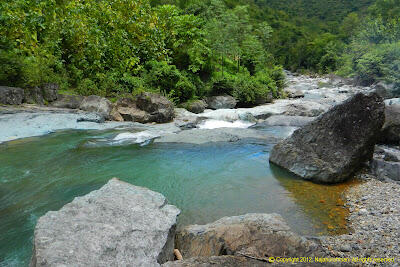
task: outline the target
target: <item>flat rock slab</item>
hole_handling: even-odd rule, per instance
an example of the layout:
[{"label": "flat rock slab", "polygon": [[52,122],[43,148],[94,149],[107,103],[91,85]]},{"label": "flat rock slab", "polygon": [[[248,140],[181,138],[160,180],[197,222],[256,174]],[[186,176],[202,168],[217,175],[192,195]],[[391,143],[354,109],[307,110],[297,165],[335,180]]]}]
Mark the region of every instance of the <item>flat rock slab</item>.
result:
[{"label": "flat rock slab", "polygon": [[384,122],[384,110],[385,106],[382,98],[375,93],[364,94],[358,93],[341,104],[334,107],[310,123],[297,130],[288,138],[282,141],[273,147],[270,156],[270,161],[288,170],[304,179],[318,182],[331,183],[340,182],[346,179],[354,173],[365,162],[371,159],[373,154],[375,144],[378,140],[381,128]]},{"label": "flat rock slab", "polygon": [[181,212],[174,206],[168,205],[165,197],[161,194],[142,187],[137,187],[114,178],[103,187],[84,196],[75,198],[72,202],[66,205],[58,211],[50,211],[39,219],[35,229],[34,240],[34,250],[30,266],[156,266],[173,259],[174,240],[177,216]]}]

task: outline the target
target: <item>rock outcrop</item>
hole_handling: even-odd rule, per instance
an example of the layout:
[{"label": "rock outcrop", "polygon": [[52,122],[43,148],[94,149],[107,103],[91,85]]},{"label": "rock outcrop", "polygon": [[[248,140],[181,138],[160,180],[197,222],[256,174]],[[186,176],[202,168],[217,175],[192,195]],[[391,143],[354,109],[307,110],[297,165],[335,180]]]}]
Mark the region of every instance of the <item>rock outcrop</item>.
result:
[{"label": "rock outcrop", "polygon": [[174,240],[176,220],[179,210],[174,206],[168,205],[165,197],[160,194],[144,188],[131,185],[114,178],[101,188],[82,197],[78,197],[58,211],[50,211],[39,219],[36,226],[34,236],[34,250],[30,266],[156,266],[173,259]]},{"label": "rock outcrop", "polygon": [[111,119],[118,121],[133,121],[143,123],[154,122],[163,123],[167,122],[172,121],[175,115],[174,111],[174,107],[173,103],[166,98],[162,96],[157,94],[144,92],[138,95],[135,99],[127,98],[123,98],[118,100],[115,104],[111,112]]},{"label": "rock outcrop", "polygon": [[364,94],[360,92],[351,98],[333,108],[302,128],[298,129],[288,138],[275,145],[270,154],[270,161],[288,170],[304,179],[318,182],[331,183],[340,182],[346,179],[359,168],[361,164],[371,159],[373,154],[375,144],[378,139],[384,120],[384,110],[385,106],[381,97],[375,93]]},{"label": "rock outcrop", "polygon": [[56,101],[58,99],[58,95],[59,85],[55,83],[47,83],[40,86],[36,86],[32,88],[28,88],[24,90],[24,102],[31,104],[38,104],[42,105],[46,102],[48,103]]},{"label": "rock outcrop", "polygon": [[217,109],[230,109],[235,108],[235,107],[237,103],[236,99],[231,96],[227,95],[223,95],[225,96],[211,96],[206,98],[206,101],[209,108],[212,109],[216,110]]},{"label": "rock outcrop", "polygon": [[83,96],[77,95],[58,95],[57,101],[53,102],[51,105],[58,108],[78,109],[81,105],[84,98]]},{"label": "rock outcrop", "polygon": [[17,105],[21,104],[23,102],[24,96],[24,90],[20,88],[1,86],[0,87],[0,104]]},{"label": "rock outcrop", "polygon": [[99,96],[93,95],[84,98],[81,103],[79,108],[82,110],[90,112],[94,112],[100,114],[106,118],[107,120],[109,117],[110,113],[112,109],[112,103],[107,99]]},{"label": "rock outcrop", "polygon": [[276,214],[247,214],[242,216],[226,217],[209,224],[203,225],[189,225],[176,234],[176,246],[180,251],[184,259],[195,257],[205,257],[229,255],[242,256],[244,255],[252,257],[260,258],[284,256],[286,257],[297,256],[295,257],[318,255],[323,255],[323,251],[317,243],[300,236],[290,231],[289,227],[280,215]]}]

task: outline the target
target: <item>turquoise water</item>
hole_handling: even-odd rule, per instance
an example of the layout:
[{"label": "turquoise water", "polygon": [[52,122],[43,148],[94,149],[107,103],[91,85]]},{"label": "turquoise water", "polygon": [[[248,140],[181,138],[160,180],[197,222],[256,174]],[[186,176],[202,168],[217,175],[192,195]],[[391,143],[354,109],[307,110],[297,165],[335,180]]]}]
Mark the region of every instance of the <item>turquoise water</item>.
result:
[{"label": "turquoise water", "polygon": [[[65,131],[41,137],[29,138],[0,145],[0,266],[27,266],[31,255],[33,231],[37,219],[50,210],[57,210],[77,196],[83,195],[102,186],[113,176],[133,184],[143,186],[164,194],[170,202],[180,208],[182,212],[179,218],[179,225],[208,223],[225,216],[237,215],[251,212],[280,213],[295,231],[305,234],[327,233],[331,227],[340,228],[339,223],[331,220],[321,212],[323,205],[317,201],[304,201],[304,195],[317,193],[313,184],[299,180],[276,167],[271,168],[268,162],[268,154],[272,146],[256,140],[248,140],[236,143],[216,143],[201,145],[179,144],[162,144],[152,143],[142,146],[136,144],[112,146],[108,141],[118,134],[114,131]],[[332,201],[324,204],[337,208],[337,194],[333,194]],[[296,193],[299,187],[302,194]],[[336,190],[323,188],[331,192]]]}]

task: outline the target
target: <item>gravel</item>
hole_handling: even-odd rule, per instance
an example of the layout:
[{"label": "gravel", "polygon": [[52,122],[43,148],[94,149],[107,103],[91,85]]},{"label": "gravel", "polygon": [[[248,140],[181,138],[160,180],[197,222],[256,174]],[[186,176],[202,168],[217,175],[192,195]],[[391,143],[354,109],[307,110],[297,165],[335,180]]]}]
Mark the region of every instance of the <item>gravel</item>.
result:
[{"label": "gravel", "polygon": [[[363,258],[367,257],[374,258],[394,258],[394,263],[386,263],[387,266],[400,266],[400,262],[399,258],[400,252],[400,232],[399,228],[400,222],[400,185],[392,182],[382,182],[375,179],[370,175],[363,175],[364,182],[351,188],[347,191],[345,196],[347,200],[346,206],[350,209],[350,214],[348,219],[351,230],[349,234],[337,236],[326,236],[321,239],[323,246],[332,257],[342,257],[351,258],[356,257]],[[382,263],[370,262],[369,265],[382,265]]]}]

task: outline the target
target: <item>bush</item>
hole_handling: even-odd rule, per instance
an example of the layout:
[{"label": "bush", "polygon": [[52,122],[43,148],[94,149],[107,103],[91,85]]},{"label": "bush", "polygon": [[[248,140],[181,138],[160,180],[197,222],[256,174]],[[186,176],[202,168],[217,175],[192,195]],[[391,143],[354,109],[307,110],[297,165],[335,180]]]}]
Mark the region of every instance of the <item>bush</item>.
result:
[{"label": "bush", "polygon": [[94,83],[91,79],[85,78],[87,79],[84,79],[78,84],[77,91],[79,94],[87,96],[92,95],[106,96],[106,92],[101,90],[104,88],[99,89],[95,82]]},{"label": "bush", "polygon": [[161,93],[171,98],[176,99],[180,102],[184,102],[195,96],[196,88],[190,80],[173,65],[169,65],[166,61],[152,61],[147,64],[148,72],[144,75],[146,83],[150,86],[156,89]]}]

